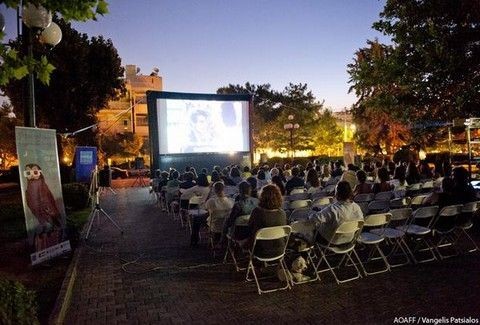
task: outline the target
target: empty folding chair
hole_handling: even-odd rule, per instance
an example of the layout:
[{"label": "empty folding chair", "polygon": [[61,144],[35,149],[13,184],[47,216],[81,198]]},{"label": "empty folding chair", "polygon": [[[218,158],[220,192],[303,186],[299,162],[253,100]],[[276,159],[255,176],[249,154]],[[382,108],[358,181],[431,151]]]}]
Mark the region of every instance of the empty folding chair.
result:
[{"label": "empty folding chair", "polygon": [[[370,231],[363,231],[360,235],[357,242],[367,246],[372,246],[369,251],[367,259],[364,264],[355,250],[354,252],[358,259],[361,267],[365,275],[370,275],[377,274],[385,272],[390,271],[390,266],[384,254],[379,245],[379,244],[383,242],[385,238],[384,233],[385,227],[390,221],[391,217],[391,213],[382,213],[378,214],[372,214],[365,217],[363,226],[363,230],[367,227],[371,230],[377,230],[374,232]],[[376,271],[372,271],[370,272],[366,270],[365,264],[374,259],[375,249],[379,254],[380,259],[384,262],[386,268]]]},{"label": "empty folding chair", "polygon": [[[436,257],[434,253],[434,249],[431,244],[426,237],[431,234],[431,226],[439,210],[438,206],[431,206],[427,207],[421,207],[414,211],[410,222],[406,225],[402,226],[398,226],[397,229],[404,231],[408,236],[410,240],[414,242],[415,245],[413,249],[407,246],[412,258],[415,263],[421,263],[436,260]],[[416,258],[415,253],[427,251],[431,254],[432,258],[420,259],[420,260]],[[422,226],[415,223],[421,221],[423,221],[428,225]],[[423,243],[424,248],[420,248]]]},{"label": "empty folding chair", "polygon": [[471,243],[473,244],[473,248],[470,249],[466,252],[474,252],[479,250],[478,246],[476,243],[468,233],[467,231],[471,229],[473,225],[472,219],[474,215],[480,207],[480,200],[475,202],[470,202],[465,204],[462,209],[462,214],[457,222],[457,242],[462,236],[466,236]]},{"label": "empty folding chair", "polygon": [[393,197],[393,192],[391,191],[387,191],[385,192],[380,192],[375,194],[374,200],[379,201],[390,201]]},{"label": "empty folding chair", "polygon": [[240,267],[239,262],[239,258],[236,253],[244,251],[240,245],[241,239],[239,240],[239,236],[249,229],[248,224],[250,215],[240,215],[235,221],[232,227],[226,235],[227,239],[227,247],[224,258],[224,263],[227,263],[228,259],[228,255],[230,255],[234,263],[235,268],[237,272],[242,271],[246,269],[246,267]]},{"label": "empty folding chair", "polygon": [[375,194],[371,193],[367,193],[363,194],[357,194],[353,199],[354,202],[358,203],[365,202],[369,202],[374,200]]},{"label": "empty folding chair", "polygon": [[[405,265],[410,263],[410,259],[408,251],[408,246],[405,240],[405,228],[401,226],[407,225],[412,215],[412,208],[403,208],[399,209],[393,209],[389,211],[391,218],[388,226],[383,229],[373,229],[369,231],[376,234],[383,234],[386,239],[391,245],[391,249],[386,256],[389,263],[390,267],[396,267]],[[392,261],[395,257],[398,250],[400,250],[404,258],[404,262],[396,263]],[[401,229],[397,229],[396,227],[402,227]]]},{"label": "empty folding chair", "polygon": [[[319,253],[320,258],[316,266],[319,273],[329,271],[332,273],[337,283],[342,283],[357,279],[362,277],[360,271],[357,266],[357,263],[353,260],[351,255],[354,250],[359,235],[363,226],[363,220],[356,220],[354,221],[347,221],[338,226],[332,238],[327,242],[319,241],[320,234],[317,231],[316,238],[316,247]],[[334,269],[338,269],[343,265],[344,260],[349,261],[356,271],[356,275],[345,279],[340,280]],[[342,257],[337,266],[332,266],[327,257],[327,256],[337,255]],[[328,268],[324,269],[320,269],[320,266],[324,260]]]},{"label": "empty folding chair", "polygon": [[303,208],[298,208],[292,211],[292,212],[289,217],[289,221],[292,222],[296,221],[301,220],[307,219],[310,215],[314,213],[309,207],[305,207]]},{"label": "empty folding chair", "polygon": [[418,195],[421,191],[422,184],[420,183],[414,183],[416,184],[412,184],[407,187],[406,195],[412,197]]},{"label": "empty folding chair", "polygon": [[424,202],[428,195],[417,195],[411,198],[410,207],[414,210],[424,205]]},{"label": "empty folding chair", "polygon": [[[454,246],[456,239],[453,237],[456,226],[456,222],[458,217],[462,211],[463,205],[450,205],[442,208],[439,213],[432,226],[433,230],[434,237],[438,236],[439,238],[435,245],[435,249],[440,259],[444,259],[450,257],[458,255],[458,252],[456,246]],[[446,255],[442,253],[440,248],[446,247],[451,245],[455,250],[457,254]]]},{"label": "empty folding chair", "polygon": [[434,187],[434,181],[432,180],[431,180],[424,182],[421,186],[421,192],[424,193],[428,193],[432,191],[433,191]]},{"label": "empty folding chair", "polygon": [[322,189],[322,192],[328,195],[333,195],[335,192],[336,185],[332,184],[331,185],[327,185],[326,187]]},{"label": "empty folding chair", "polygon": [[397,198],[390,201],[390,209],[398,209],[405,208],[409,207],[411,203],[411,199],[409,197],[406,197],[402,198]]},{"label": "empty folding chair", "polygon": [[290,210],[294,210],[296,209],[310,207],[311,205],[311,200],[294,200],[296,201],[291,201],[289,204],[289,208]]},{"label": "empty folding chair", "polygon": [[299,194],[306,193],[306,189],[302,187],[297,187],[299,188],[294,188],[290,191],[290,195],[297,194]]},{"label": "empty folding chair", "polygon": [[[284,281],[286,282],[285,286],[280,287],[273,289],[263,290],[260,285],[260,278],[258,277],[254,262],[257,261],[265,265],[276,262],[286,279],[288,279],[288,273],[284,260],[285,252],[291,231],[291,226],[277,226],[273,227],[263,228],[257,231],[252,249],[250,255],[246,275],[246,280],[251,281],[252,280],[249,276],[252,272],[257,288],[259,294],[277,291],[280,290],[291,289],[290,281]],[[266,247],[271,248],[269,249],[263,249]],[[272,249],[272,245],[276,249]]]},{"label": "empty folding chair", "polygon": [[377,200],[369,202],[368,207],[368,214],[373,214],[387,212],[389,209],[390,205],[390,201],[378,201]]},{"label": "empty folding chair", "polygon": [[286,200],[290,201],[303,200],[309,199],[310,195],[310,194],[306,192],[303,192],[299,193],[294,193],[287,196]]},{"label": "empty folding chair", "polygon": [[312,276],[308,279],[300,281],[296,281],[292,276],[292,284],[299,284],[316,281],[320,279],[317,272],[316,266],[313,259],[315,243],[315,230],[316,220],[299,220],[301,221],[296,221],[290,224],[292,231],[291,235],[299,238],[305,242],[306,246],[297,250],[296,253],[299,253],[301,255],[305,255],[310,266],[312,270]]}]

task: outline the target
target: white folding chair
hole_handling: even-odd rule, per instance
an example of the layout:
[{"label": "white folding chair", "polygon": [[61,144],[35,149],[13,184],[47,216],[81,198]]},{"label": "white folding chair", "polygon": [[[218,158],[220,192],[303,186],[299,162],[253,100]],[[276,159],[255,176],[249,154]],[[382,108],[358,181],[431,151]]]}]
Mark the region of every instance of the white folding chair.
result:
[{"label": "white folding chair", "polygon": [[303,208],[306,208],[311,206],[311,200],[297,200],[295,201],[291,201],[289,204],[289,209],[292,210]]},{"label": "white folding chair", "polygon": [[250,215],[241,215],[236,219],[232,228],[226,235],[227,239],[227,247],[224,258],[224,263],[226,264],[228,260],[228,255],[231,256],[234,263],[235,268],[237,272],[242,271],[246,269],[246,267],[240,267],[239,263],[239,259],[236,255],[236,251],[242,252],[244,251],[240,245],[240,241],[236,240],[236,236],[241,230],[239,229],[248,229],[248,224]]},{"label": "white folding chair", "polygon": [[384,192],[380,192],[376,194],[375,195],[374,200],[379,201],[390,201],[393,197],[393,192],[391,191],[388,191]]},{"label": "white folding chair", "polygon": [[292,212],[289,217],[289,221],[292,222],[296,221],[301,220],[307,219],[314,211],[313,211],[308,207],[304,207],[302,208],[298,208],[292,211]]},{"label": "white folding chair", "polygon": [[290,202],[298,200],[304,200],[309,199],[310,195],[310,194],[306,192],[302,192],[300,193],[291,193],[288,197],[287,195],[286,200],[288,200]]},{"label": "white folding chair", "polygon": [[[363,220],[357,220],[353,221],[347,221],[338,226],[334,234],[330,240],[325,243],[321,241],[321,236],[317,230],[316,237],[316,248],[319,252],[320,258],[316,266],[319,273],[330,271],[333,275],[337,283],[338,284],[361,278],[361,273],[351,255],[354,250],[359,235],[363,226]],[[339,269],[346,258],[346,262],[350,261],[356,271],[356,275],[349,278],[340,279],[334,269]],[[328,261],[327,256],[331,256],[336,255],[343,257],[337,265],[332,267],[330,262]],[[320,269],[320,266],[324,260],[328,268],[324,269]],[[343,239],[347,238],[349,239],[345,244],[338,240],[342,238]]]},{"label": "white folding chair", "polygon": [[[257,288],[259,294],[278,291],[279,290],[291,289],[290,281],[287,280],[285,286],[265,290],[261,288],[258,275],[255,268],[254,261],[258,261],[264,264],[272,263],[276,262],[280,267],[286,279],[288,279],[288,273],[284,260],[285,252],[291,231],[291,226],[278,226],[274,227],[263,228],[257,231],[252,249],[250,255],[246,275],[246,281],[253,281],[249,276],[252,272]],[[275,251],[270,252],[262,250],[264,243],[267,243],[275,245]]]},{"label": "white folding chair", "polygon": [[467,231],[473,227],[473,223],[472,219],[474,214],[477,212],[480,207],[480,201],[473,202],[465,203],[462,209],[462,214],[457,223],[457,242],[462,236],[466,236],[471,243],[473,244],[473,248],[466,251],[471,252],[479,251],[479,247],[476,243],[468,233]]},{"label": "white folding chair", "polygon": [[318,210],[322,209],[322,208],[331,204],[333,200],[333,197],[329,196],[325,196],[325,197],[318,198],[312,202],[312,208],[316,208]]},{"label": "white folding chair", "polygon": [[381,201],[375,200],[368,203],[368,214],[373,214],[386,212],[389,210],[390,206],[390,201]]},{"label": "white folding chair", "polygon": [[[435,244],[435,249],[440,259],[444,259],[450,257],[458,255],[459,251],[455,245],[456,239],[454,236],[454,232],[456,228],[456,223],[457,219],[460,215],[462,213],[463,205],[450,205],[442,208],[439,213],[432,226],[434,238],[438,235],[440,237]],[[440,248],[451,246],[455,249],[455,254],[446,255],[442,253]]]},{"label": "white folding chair", "polygon": [[333,195],[335,192],[336,185],[334,184],[329,184],[331,185],[326,185],[322,190],[322,192],[328,195]]},{"label": "white folding chair", "polygon": [[[410,222],[406,225],[402,226],[398,226],[396,229],[403,231],[407,234],[409,238],[415,243],[415,247],[412,249],[407,245],[408,249],[411,254],[412,260],[416,263],[421,263],[436,260],[436,256],[434,253],[434,249],[431,244],[426,237],[431,234],[431,226],[438,212],[439,208],[438,206],[430,206],[428,207],[421,207],[414,211]],[[415,253],[427,251],[433,256],[431,258],[419,259],[416,258]],[[414,223],[419,220],[424,220],[429,224],[426,226],[422,226]],[[423,243],[424,248],[420,248]]]},{"label": "white folding chair", "polygon": [[290,191],[290,195],[299,194],[301,194],[306,193],[306,189],[303,187],[296,187],[298,188],[294,188]]},{"label": "white folding chair", "polygon": [[[391,217],[391,213],[381,213],[379,214],[372,214],[365,217],[363,226],[363,230],[365,230],[365,227],[371,228],[371,230],[377,230],[374,232],[370,231],[362,231],[358,239],[358,243],[360,243],[366,246],[373,246],[370,250],[367,259],[364,264],[362,261],[355,250],[355,253],[359,261],[361,267],[365,275],[370,275],[377,274],[385,272],[390,271],[390,266],[384,254],[379,245],[379,244],[383,242],[385,238],[384,234],[385,230],[385,226],[390,222]],[[379,257],[385,263],[385,268],[377,271],[370,272],[366,270],[365,264],[371,260],[378,259],[374,257],[375,250],[379,253]]]},{"label": "white folding chair", "polygon": [[292,277],[290,277],[292,281],[292,285],[299,284],[316,281],[320,279],[318,274],[314,260],[312,254],[314,254],[315,242],[314,235],[315,237],[315,230],[316,220],[299,220],[301,221],[296,221],[290,224],[292,231],[291,236],[297,236],[306,242],[307,246],[295,252],[295,253],[304,254],[306,255],[308,263],[309,263],[313,270],[312,275],[314,276],[302,281],[297,281]]},{"label": "white folding chair", "polygon": [[216,254],[215,245],[215,240],[216,236],[220,238],[224,228],[225,220],[230,216],[231,209],[226,210],[218,210],[211,213],[207,219],[208,233],[209,240],[210,246],[213,251],[213,258]]},{"label": "white folding chair", "polygon": [[397,209],[406,208],[410,206],[411,202],[411,198],[407,197],[403,197],[405,198],[396,198],[391,200],[390,203],[390,209]]},{"label": "white folding chair", "polygon": [[413,197],[412,196],[410,203],[410,207],[414,210],[424,205],[424,202],[428,195],[417,195]]},{"label": "white folding chair", "polygon": [[[412,215],[412,208],[401,208],[399,209],[395,209],[388,211],[391,215],[390,223],[383,229],[373,229],[369,231],[376,234],[381,234],[382,232],[387,241],[392,245],[390,252],[386,256],[388,261],[391,268],[406,265],[410,263],[410,259],[408,251],[409,249],[404,237],[406,232],[403,230],[396,229],[397,226],[405,226],[409,221]],[[406,262],[397,263],[393,263],[392,260],[396,256],[396,252],[400,249]]]},{"label": "white folding chair", "polygon": [[423,193],[427,193],[432,191],[434,188],[434,181],[432,180],[428,180],[430,181],[427,181],[422,184],[421,185],[421,190]]}]

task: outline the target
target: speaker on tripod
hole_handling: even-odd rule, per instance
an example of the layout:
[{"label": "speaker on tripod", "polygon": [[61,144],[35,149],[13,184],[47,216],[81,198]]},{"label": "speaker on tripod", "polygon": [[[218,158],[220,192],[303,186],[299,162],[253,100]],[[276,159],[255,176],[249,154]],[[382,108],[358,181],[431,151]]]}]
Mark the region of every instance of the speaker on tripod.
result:
[{"label": "speaker on tripod", "polygon": [[116,194],[116,192],[112,189],[111,185],[112,181],[112,173],[110,167],[106,164],[103,169],[98,172],[98,181],[99,191],[102,192],[108,189],[109,190],[113,193]]}]

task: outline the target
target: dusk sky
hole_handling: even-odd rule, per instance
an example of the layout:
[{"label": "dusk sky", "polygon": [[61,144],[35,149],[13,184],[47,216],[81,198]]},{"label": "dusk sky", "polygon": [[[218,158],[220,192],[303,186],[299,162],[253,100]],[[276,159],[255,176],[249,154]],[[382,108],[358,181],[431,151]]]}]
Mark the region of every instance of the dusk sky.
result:
[{"label": "dusk sky", "polygon": [[[365,46],[366,40],[378,37],[381,41],[388,42],[385,37],[371,28],[373,22],[377,20],[385,2],[384,0],[338,1],[313,0],[306,1],[271,0],[267,1],[255,0],[232,1],[220,0],[190,1],[173,0],[152,1],[110,0],[109,5],[109,14],[94,21],[73,24],[74,28],[91,36],[102,35],[106,38],[111,38],[122,59],[122,64],[135,64],[141,68],[141,73],[148,74],[157,66],[164,81],[164,91],[213,93],[219,87],[233,83],[270,83],[274,89],[280,90],[290,83],[307,83],[318,100],[325,100],[325,106],[338,110],[355,103],[355,96],[348,93],[348,75],[345,68],[358,48]],[[7,25],[7,37],[16,36],[15,11],[0,9],[5,14]]]}]

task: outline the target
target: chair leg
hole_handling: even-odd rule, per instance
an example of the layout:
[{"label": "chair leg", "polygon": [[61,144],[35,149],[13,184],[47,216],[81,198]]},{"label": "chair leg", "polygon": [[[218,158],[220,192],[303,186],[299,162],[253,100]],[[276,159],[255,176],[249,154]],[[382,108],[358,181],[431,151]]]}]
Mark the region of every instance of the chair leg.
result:
[{"label": "chair leg", "polygon": [[462,235],[462,234],[466,236],[471,243],[473,244],[473,248],[467,250],[467,253],[471,253],[477,251],[479,251],[479,247],[478,246],[471,236],[470,236],[466,230],[467,229],[459,228],[460,230],[460,232],[458,236],[457,237],[456,241],[458,241]]},{"label": "chair leg", "polygon": [[263,290],[260,285],[259,279],[256,273],[255,268],[253,264],[253,262],[250,258],[249,264],[247,270],[246,279],[247,281],[251,281],[253,280],[248,277],[250,269],[252,273],[256,284],[259,295],[263,293],[268,293],[278,291],[280,290],[291,289],[291,287],[287,272],[287,271],[283,257],[278,261],[278,262],[284,274],[286,280],[286,285],[282,287],[276,288],[275,289]]},{"label": "chair leg", "polygon": [[430,258],[418,260],[419,259],[415,259],[416,263],[424,263],[432,261],[437,260],[437,258],[434,252],[434,247],[430,244],[426,238],[418,237],[418,241],[424,243],[425,247],[426,248],[421,249],[417,249],[419,245],[419,243],[417,243],[415,249],[414,248],[413,252],[419,251],[418,252],[428,251],[431,253],[432,257]]},{"label": "chair leg", "polygon": [[389,254],[386,256],[388,261],[388,257],[392,256],[393,257],[398,250],[399,249],[401,250],[403,254],[402,254],[405,258],[405,262],[401,263],[395,263],[389,262],[390,267],[393,268],[410,264],[410,258],[408,253],[403,246],[403,243],[401,238],[400,240],[396,239],[393,247]]},{"label": "chair leg", "polygon": [[[351,257],[351,252],[345,254],[342,258],[341,263],[346,255],[346,260],[350,260],[356,270],[357,274],[356,276],[349,278],[341,280],[338,277],[335,271],[334,272],[334,267],[331,266],[326,257],[325,253],[321,250],[320,251],[322,255],[318,264],[317,265],[317,273],[320,273],[329,270],[333,275],[337,283],[338,284],[348,282],[356,279],[361,278],[361,274],[356,264]],[[318,270],[320,265],[321,265],[322,260],[325,260],[325,264],[326,263],[328,268],[325,270]],[[354,249],[353,252],[356,254]]]}]

